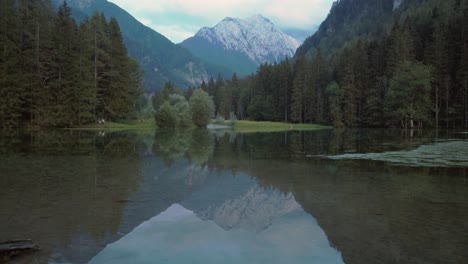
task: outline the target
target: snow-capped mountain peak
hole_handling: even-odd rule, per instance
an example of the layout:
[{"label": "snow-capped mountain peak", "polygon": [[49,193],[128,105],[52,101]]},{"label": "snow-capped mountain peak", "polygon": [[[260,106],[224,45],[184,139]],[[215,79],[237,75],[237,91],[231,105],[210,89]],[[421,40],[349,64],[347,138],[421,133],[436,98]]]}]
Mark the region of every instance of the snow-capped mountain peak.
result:
[{"label": "snow-capped mountain peak", "polygon": [[194,38],[201,38],[215,45],[220,45],[224,49],[228,51],[234,51],[239,52],[245,55],[253,62],[258,65],[267,62],[272,62],[279,61],[287,57],[292,57],[300,44],[297,40],[279,30],[270,20],[258,14],[248,18],[243,19],[227,17],[217,24],[212,28],[205,27],[199,30]]}]

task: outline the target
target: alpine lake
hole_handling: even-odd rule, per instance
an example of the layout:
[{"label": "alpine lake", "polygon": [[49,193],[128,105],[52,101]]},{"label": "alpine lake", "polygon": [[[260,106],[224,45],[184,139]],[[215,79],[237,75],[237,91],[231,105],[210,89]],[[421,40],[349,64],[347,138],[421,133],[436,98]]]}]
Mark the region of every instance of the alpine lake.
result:
[{"label": "alpine lake", "polygon": [[468,263],[468,134],[461,131],[409,131],[382,129],[291,131],[268,133],[237,133],[227,130],[205,130],[122,131],[118,132],[63,130],[40,131],[20,134],[1,134],[0,141],[0,240],[32,239],[41,249],[12,259],[6,263],[91,263],[95,264],[144,263],[351,263]]}]

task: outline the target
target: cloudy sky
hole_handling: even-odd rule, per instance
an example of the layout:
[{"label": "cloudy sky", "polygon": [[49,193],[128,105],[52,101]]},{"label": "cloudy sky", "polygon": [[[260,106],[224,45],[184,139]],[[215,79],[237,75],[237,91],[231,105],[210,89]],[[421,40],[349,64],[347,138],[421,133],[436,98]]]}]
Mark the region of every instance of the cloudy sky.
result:
[{"label": "cloudy sky", "polygon": [[226,17],[246,18],[256,14],[262,14],[282,29],[300,29],[309,31],[322,22],[328,13],[334,0],[156,0],[108,0],[123,8],[144,24],[154,29],[167,37],[173,42],[178,43],[187,38],[194,35],[201,27],[207,26],[211,27]]}]

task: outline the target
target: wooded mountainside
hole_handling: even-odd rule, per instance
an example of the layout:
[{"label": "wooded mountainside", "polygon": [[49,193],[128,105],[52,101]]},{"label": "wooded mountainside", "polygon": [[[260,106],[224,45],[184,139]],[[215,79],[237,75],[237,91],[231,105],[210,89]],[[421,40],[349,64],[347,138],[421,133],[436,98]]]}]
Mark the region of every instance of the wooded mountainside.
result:
[{"label": "wooded mountainside", "polygon": [[398,6],[394,0],[339,0],[333,6],[329,15],[316,34],[306,40],[293,59],[284,61],[276,65],[261,65],[256,74],[244,80],[238,80],[236,76],[228,82],[219,77],[201,85],[215,100],[216,112],[228,119],[233,112],[239,118],[305,123],[332,124],[337,127],[433,127],[456,128],[468,127],[468,0],[405,0]]},{"label": "wooded mountainside", "polygon": [[[173,43],[166,37],[154,30],[144,25],[125,10],[112,2],[105,0],[67,0],[67,4],[72,8],[72,16],[76,21],[80,23],[97,12],[104,14],[107,18],[114,17],[119,23],[124,42],[127,48],[129,56],[138,61],[144,73],[143,82],[144,89],[146,93],[162,90],[165,83],[170,81],[180,87],[185,88],[189,86],[197,85],[208,76],[219,73],[226,78],[232,76],[233,71],[218,65],[211,64],[195,56],[189,51],[179,45]],[[56,7],[62,4],[64,0],[52,0],[53,7]],[[161,4],[155,0],[155,5]]]},{"label": "wooded mountainside", "polygon": [[135,109],[137,100],[141,92],[142,73],[137,63],[128,57],[118,22],[112,17],[109,21],[101,14],[96,14],[79,25],[71,18],[71,10],[65,2],[55,13],[49,0],[0,0],[0,88],[0,127],[20,127],[24,125],[34,125],[46,127],[70,127],[92,122],[102,118],[109,120],[121,120],[127,118]]}]

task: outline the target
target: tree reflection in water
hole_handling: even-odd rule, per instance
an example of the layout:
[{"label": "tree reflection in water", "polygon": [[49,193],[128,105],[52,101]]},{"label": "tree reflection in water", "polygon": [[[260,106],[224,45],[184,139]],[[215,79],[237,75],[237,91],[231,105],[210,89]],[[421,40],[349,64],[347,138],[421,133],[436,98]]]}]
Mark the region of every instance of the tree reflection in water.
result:
[{"label": "tree reflection in water", "polygon": [[[466,168],[415,167],[395,166],[382,161],[324,160],[320,155],[329,155],[410,150],[445,137],[431,131],[409,134],[388,130],[363,130],[300,132],[253,134],[216,133],[206,130],[161,131],[150,134],[126,132],[102,133],[79,131],[52,131],[0,136],[0,187],[0,240],[20,238],[32,238],[44,249],[39,253],[15,260],[19,263],[55,261],[59,262],[86,263],[107,245],[120,239],[136,227],[162,213],[174,204],[179,204],[203,221],[211,221],[224,230],[237,230],[255,226],[253,233],[261,233],[294,210],[305,211],[318,223],[333,247],[340,251],[345,263],[463,263],[468,261],[468,239],[464,232],[468,218],[468,189]],[[292,200],[298,207],[287,207]],[[283,208],[296,208],[291,212]],[[449,138],[459,137],[452,133]]]}]

